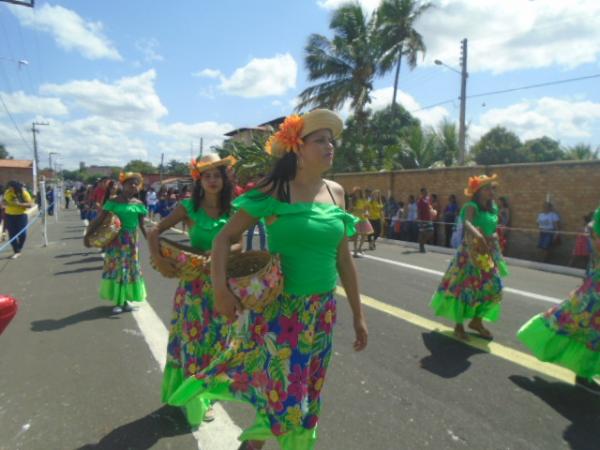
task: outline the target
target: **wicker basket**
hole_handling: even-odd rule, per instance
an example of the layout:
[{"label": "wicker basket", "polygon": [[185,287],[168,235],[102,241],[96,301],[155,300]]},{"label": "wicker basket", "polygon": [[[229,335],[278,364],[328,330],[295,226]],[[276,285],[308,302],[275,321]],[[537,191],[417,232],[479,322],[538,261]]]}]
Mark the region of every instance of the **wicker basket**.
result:
[{"label": "wicker basket", "polygon": [[468,254],[471,260],[476,267],[485,272],[491,272],[495,267],[495,263],[491,253],[482,253],[477,250],[476,239],[467,237],[466,241]]},{"label": "wicker basket", "polygon": [[265,251],[249,251],[244,253],[229,256],[227,267],[227,275],[229,288],[235,296],[239,298],[244,307],[260,313],[280,295],[283,289],[283,278],[279,256],[271,254]]},{"label": "wicker basket", "polygon": [[105,217],[93,233],[86,234],[86,237],[90,245],[94,247],[103,248],[112,242],[118,235],[121,229],[121,222],[118,216],[111,212],[105,212]]},{"label": "wicker basket", "polygon": [[[209,259],[207,255],[190,246],[162,237],[159,240],[160,252],[162,256],[169,259],[174,262],[177,268],[177,274],[175,277],[186,281],[190,281],[199,278],[207,268]],[[151,260],[152,266],[156,269],[155,263]]]}]

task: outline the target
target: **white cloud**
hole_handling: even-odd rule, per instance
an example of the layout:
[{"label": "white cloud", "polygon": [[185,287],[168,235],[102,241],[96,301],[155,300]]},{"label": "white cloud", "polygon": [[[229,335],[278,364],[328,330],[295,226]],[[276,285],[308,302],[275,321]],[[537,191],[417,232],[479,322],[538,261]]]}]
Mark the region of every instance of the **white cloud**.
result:
[{"label": "white cloud", "polygon": [[53,6],[45,2],[41,7],[35,9],[13,6],[9,8],[23,26],[50,33],[58,45],[68,51],[75,50],[88,59],[103,59],[122,60],[121,55],[106,36],[102,32],[103,26],[101,22],[93,22],[85,20],[75,12],[61,6]]},{"label": "white cloud", "polygon": [[228,94],[249,98],[280,95],[284,94],[287,90],[296,87],[297,65],[293,57],[288,53],[281,55],[277,55],[272,58],[257,58],[253,59],[245,66],[235,70],[231,77],[222,77],[219,89]]},{"label": "white cloud", "polygon": [[[52,116],[59,116],[68,114],[68,109],[59,98],[32,96],[28,95],[21,91],[10,93],[1,93],[3,99],[8,109],[13,115],[24,114],[38,114]],[[0,109],[0,116],[5,114],[4,109]]]},{"label": "white cloud", "polygon": [[193,75],[191,76],[217,79],[222,77],[222,73],[218,70],[208,68],[191,74]]},{"label": "white cloud", "polygon": [[[597,0],[549,1],[505,0],[501,2],[466,0],[433,0],[434,7],[425,13],[416,26],[423,36],[427,47],[426,65],[433,64],[434,59],[440,59],[452,66],[458,66],[460,57],[460,41],[465,37],[469,39],[468,62],[469,71],[488,71],[499,73],[526,68],[539,68],[556,65],[569,69],[583,64],[596,62],[600,53],[600,4]],[[316,0],[320,7],[331,10],[349,2],[349,0]],[[380,0],[358,0],[365,10],[372,11],[378,7]]]},{"label": "white cloud", "polygon": [[549,97],[544,97],[536,100],[527,100],[502,108],[495,108],[485,112],[473,126],[469,127],[469,135],[471,142],[476,142],[480,136],[494,127],[500,125],[514,132],[521,138],[525,140],[540,137],[545,135],[557,140],[579,140],[590,138],[595,129],[600,128],[600,104],[585,100],[572,100]]},{"label": "white cloud", "polygon": [[[332,10],[336,9],[343,5],[354,2],[354,0],[318,0],[317,3],[320,7],[325,9]],[[381,0],[357,0],[360,5],[367,11],[371,12],[377,8]]]},{"label": "white cloud", "polygon": [[154,38],[142,38],[135,42],[135,46],[144,56],[144,60],[148,63],[157,61],[159,62],[164,60],[164,57],[157,52],[157,49],[159,45],[158,41]]},{"label": "white cloud", "polygon": [[505,0],[501,3],[489,1],[451,0],[436,0],[434,8],[424,14],[416,27],[424,37],[427,48],[427,64],[433,64],[433,59],[440,59],[450,65],[459,66],[460,41],[465,37],[469,38],[468,65],[470,71],[489,71],[497,73],[526,68],[540,68],[555,65],[570,68],[596,61],[600,52],[600,4],[597,0],[559,1],[545,2],[541,1]]},{"label": "white cloud", "polygon": [[91,114],[116,120],[130,121],[135,123],[154,121],[166,115],[167,112],[154,88],[156,73],[153,69],[136,76],[122,78],[111,84],[96,80],[83,80],[73,81],[63,84],[46,84],[41,86],[40,91],[45,94],[57,95],[68,101],[72,101],[76,105]]}]

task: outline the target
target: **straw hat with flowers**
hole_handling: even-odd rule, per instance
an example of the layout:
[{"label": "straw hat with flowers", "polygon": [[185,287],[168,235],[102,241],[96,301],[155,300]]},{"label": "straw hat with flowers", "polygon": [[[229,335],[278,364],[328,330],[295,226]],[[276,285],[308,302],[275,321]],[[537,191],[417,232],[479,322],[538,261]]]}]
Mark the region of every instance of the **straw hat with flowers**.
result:
[{"label": "straw hat with flowers", "polygon": [[468,184],[464,191],[465,196],[469,197],[473,197],[480,189],[487,185],[497,186],[497,176],[498,175],[494,174],[491,176],[484,175],[469,177]]},{"label": "straw hat with flowers", "polygon": [[206,171],[211,169],[216,168],[223,166],[229,166],[233,165],[237,162],[235,158],[231,156],[228,156],[224,158],[220,158],[217,154],[213,153],[202,157],[198,160],[192,160],[190,164],[190,173],[193,179],[197,180],[201,179],[202,173]]}]

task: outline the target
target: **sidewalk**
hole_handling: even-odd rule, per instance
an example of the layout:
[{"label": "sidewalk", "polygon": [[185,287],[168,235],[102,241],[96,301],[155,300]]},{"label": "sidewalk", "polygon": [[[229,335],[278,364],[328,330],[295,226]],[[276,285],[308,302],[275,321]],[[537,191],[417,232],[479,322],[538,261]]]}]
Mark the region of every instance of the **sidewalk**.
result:
[{"label": "sidewalk", "polygon": [[163,407],[160,401],[160,389],[162,374],[130,314],[111,316],[111,303],[99,301],[97,293],[103,261],[97,249],[84,249],[82,242],[83,228],[76,210],[61,211],[60,222],[48,221],[49,247],[41,247],[39,223],[33,226],[22,256],[17,260],[8,260],[9,252],[0,256],[0,291],[18,298],[20,305],[19,313],[0,338],[0,450],[75,449],[190,449],[198,447],[178,409]]}]

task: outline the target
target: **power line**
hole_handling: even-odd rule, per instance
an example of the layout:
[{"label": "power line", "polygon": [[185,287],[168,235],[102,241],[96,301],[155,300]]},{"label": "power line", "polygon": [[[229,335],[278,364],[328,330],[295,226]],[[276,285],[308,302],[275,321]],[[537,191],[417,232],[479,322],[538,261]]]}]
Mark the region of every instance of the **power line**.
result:
[{"label": "power line", "polygon": [[2,104],[14,127],[18,133],[21,139],[29,150],[33,151],[29,144],[24,138],[17,124],[9,110],[3,98],[1,92],[0,94],[0,101]]},{"label": "power line", "polygon": [[468,95],[467,98],[475,98],[506,93],[536,88],[567,83],[597,78],[600,78],[600,74],[591,75],[582,77],[572,78],[542,83],[535,84],[519,87],[501,90],[493,91],[477,94],[472,95]]}]

